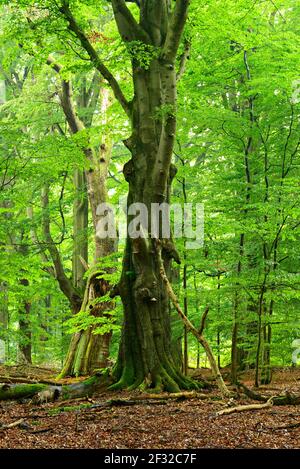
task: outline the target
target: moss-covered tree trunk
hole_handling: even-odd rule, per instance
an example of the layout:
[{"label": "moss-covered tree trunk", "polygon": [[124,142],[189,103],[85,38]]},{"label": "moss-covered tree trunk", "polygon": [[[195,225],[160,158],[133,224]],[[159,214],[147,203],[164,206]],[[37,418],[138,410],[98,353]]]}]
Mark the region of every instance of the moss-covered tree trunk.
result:
[{"label": "moss-covered tree trunk", "polygon": [[[91,374],[94,370],[107,367],[107,362],[109,355],[109,349],[111,333],[100,335],[94,333],[96,326],[91,326],[87,329],[73,334],[67,355],[60,377],[71,376],[87,375]],[[100,275],[99,270],[95,270],[88,278],[81,310],[88,311],[90,315],[97,317],[101,317],[114,307],[114,302],[95,303],[95,299],[104,296],[108,291],[110,287],[106,281],[99,277]]]},{"label": "moss-covered tree trunk", "polygon": [[37,404],[54,401],[54,400],[59,399],[64,400],[89,396],[106,386],[109,382],[109,378],[105,376],[100,376],[94,375],[81,382],[65,385],[50,385],[37,383],[31,384],[4,384],[0,385],[0,400],[12,400],[25,399],[34,397],[33,401]]},{"label": "moss-covered tree trunk", "polygon": [[[178,1],[172,13],[169,1],[142,1],[140,7],[140,22],[135,31],[129,27],[126,17],[126,10],[120,7],[120,2],[113,2],[115,16],[122,39],[130,42],[138,38],[147,45],[133,56],[132,65],[134,96],[131,111],[132,135],[125,143],[133,156],[124,168],[124,175],[129,185],[128,208],[135,203],[144,204],[149,213],[146,237],[134,239],[129,233],[125,250],[122,276],[118,288],[124,307],[124,323],[118,359],[114,372],[117,382],[112,388],[133,388],[141,386],[173,392],[190,387],[191,383],[181,372],[175,363],[171,342],[169,298],[166,288],[161,279],[153,231],[151,227],[151,211],[154,204],[161,204],[169,201],[170,186],[177,169],[171,164],[176,128],[176,55],[187,12],[188,1]],[[172,258],[179,260],[171,237],[164,237],[160,225],[156,236],[161,239],[163,248],[162,253],[167,272]],[[146,49],[149,55],[149,65],[143,65],[143,55]],[[133,217],[128,215],[128,226]]]},{"label": "moss-covered tree trunk", "polygon": [[121,342],[118,359],[114,372],[114,377],[118,382],[112,386],[113,389],[124,388],[148,387],[171,392],[175,392],[182,388],[188,388],[192,385],[181,372],[174,356],[171,339],[169,300],[165,287],[161,281],[156,257],[151,242],[143,247],[139,244],[128,239],[123,268],[123,272],[119,288],[124,307],[124,321]]}]

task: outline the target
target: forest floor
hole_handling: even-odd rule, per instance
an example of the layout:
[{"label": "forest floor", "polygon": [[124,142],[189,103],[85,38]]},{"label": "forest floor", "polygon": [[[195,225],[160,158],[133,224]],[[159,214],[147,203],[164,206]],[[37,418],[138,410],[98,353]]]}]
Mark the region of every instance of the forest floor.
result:
[{"label": "forest floor", "polygon": [[[0,448],[69,448],[88,448],[131,449],[135,448],[156,449],[239,448],[280,448],[285,449],[300,448],[300,406],[277,406],[220,416],[216,416],[216,412],[231,405],[249,404],[254,402],[246,398],[234,402],[220,398],[217,390],[207,392],[209,399],[190,398],[178,400],[166,399],[161,402],[156,401],[127,406],[114,405],[106,407],[100,405],[111,399],[130,399],[139,397],[139,393],[103,393],[92,398],[61,402],[49,403],[37,406],[29,402],[19,403],[12,401],[0,402]],[[273,373],[273,380],[271,384],[260,389],[263,394],[273,396],[287,392],[299,392],[300,384],[300,369],[293,370],[279,369]],[[46,377],[50,378],[53,372],[38,368],[35,375],[33,370],[31,378]],[[247,387],[253,387],[253,376],[248,373],[241,378]],[[20,425],[9,428],[1,428],[1,426],[19,421]],[[209,370],[201,370],[201,374],[209,377]],[[4,374],[4,367],[0,367],[0,376]],[[11,367],[9,373],[17,375]]]}]

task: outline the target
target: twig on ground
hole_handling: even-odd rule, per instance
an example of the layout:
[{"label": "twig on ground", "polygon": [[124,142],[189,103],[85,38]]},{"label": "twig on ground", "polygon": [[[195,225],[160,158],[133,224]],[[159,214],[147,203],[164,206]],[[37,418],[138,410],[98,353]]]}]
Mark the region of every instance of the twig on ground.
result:
[{"label": "twig on ground", "polygon": [[262,409],[272,407],[273,403],[273,397],[271,397],[266,403],[260,404],[256,404],[242,405],[221,410],[215,413],[216,416],[220,416],[229,414],[237,412],[249,411]]}]

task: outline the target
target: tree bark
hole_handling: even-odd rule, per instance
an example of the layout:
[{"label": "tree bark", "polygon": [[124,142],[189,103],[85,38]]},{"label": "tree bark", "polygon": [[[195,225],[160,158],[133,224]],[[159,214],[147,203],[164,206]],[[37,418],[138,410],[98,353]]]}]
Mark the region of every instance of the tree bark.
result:
[{"label": "tree bark", "polygon": [[[19,349],[21,353],[21,360],[25,360],[27,363],[32,364],[32,354],[31,356],[32,348],[32,334],[31,330],[30,317],[31,303],[25,299],[22,303],[19,310],[20,317],[19,320],[19,327],[21,334],[19,345]],[[21,279],[20,284],[24,287],[28,287],[30,282],[26,279]]]},{"label": "tree bark", "polygon": [[[143,203],[151,214],[151,204],[167,202],[170,192],[170,185],[175,173],[171,163],[176,130],[176,56],[187,16],[189,0],[176,0],[174,6],[167,0],[146,0],[140,3],[140,21],[136,20],[124,0],[112,0],[113,11],[120,35],[125,43],[136,41],[142,44],[141,52],[132,57],[132,69],[134,96],[132,101],[128,102],[116,79],[106,67],[71,12],[68,2],[64,2],[61,11],[68,22],[68,27],[77,37],[89,56],[91,61],[111,87],[116,98],[130,119],[132,126],[132,135],[124,142],[131,153],[131,159],[124,167],[124,177],[129,184],[128,207],[134,203]],[[142,238],[134,239],[128,235],[124,256],[122,276],[119,285],[114,291],[120,293],[124,308],[124,321],[120,348],[114,375],[117,382],[113,388],[132,388],[143,386],[159,390],[163,389],[174,392],[192,385],[177,368],[172,357],[169,299],[165,284],[161,281],[158,260],[151,235],[147,227],[148,239]],[[164,239],[163,257],[167,272],[172,256],[179,260],[171,239]],[[143,65],[142,56],[149,55],[149,64]],[[132,221],[132,216],[128,215],[128,222]]]},{"label": "tree bark", "polygon": [[80,291],[83,297],[85,285],[84,275],[87,267],[83,265],[88,263],[88,201],[85,172],[79,169],[75,169],[73,178],[75,191],[75,198],[73,206],[73,235],[74,239],[73,252],[72,267],[73,283],[74,287]]},{"label": "tree bark", "polygon": [[[82,260],[86,262],[87,256],[87,244],[80,244],[77,237],[78,233],[86,230],[87,222],[87,207],[86,190],[91,211],[94,230],[94,264],[99,263],[103,257],[115,252],[116,246],[116,239],[100,239],[97,235],[97,227],[102,215],[98,211],[98,207],[107,201],[106,184],[111,153],[111,143],[108,136],[103,136],[102,143],[98,149],[88,145],[83,149],[89,168],[83,173],[76,169],[74,179],[76,188],[82,192],[82,200],[75,201],[74,212],[74,235],[75,239],[73,261],[73,274],[76,288],[84,283],[82,279],[84,272]],[[90,374],[94,369],[106,367],[109,354],[109,347],[112,333],[93,335],[94,327],[90,328],[77,333],[72,336],[68,352],[60,376]],[[61,86],[60,101],[71,133],[75,134],[92,125],[93,114],[98,104],[102,114],[102,124],[106,124],[106,115],[110,102],[109,91],[102,86],[101,78],[96,70],[91,83],[90,90],[86,91],[86,82],[84,81],[82,92],[77,107],[84,107],[88,113],[85,118],[80,119],[76,110],[73,95],[72,82],[61,77]],[[87,284],[84,296],[88,295],[89,300],[98,296],[103,296],[97,290],[101,282],[95,281],[93,286]],[[46,61],[59,75],[63,67],[50,55]],[[111,309],[112,302],[107,302],[107,310]],[[78,309],[83,311],[85,299]],[[89,314],[93,314],[93,307]]]},{"label": "tree bark", "polygon": [[110,380],[107,376],[101,376],[95,375],[81,382],[68,385],[51,385],[36,383],[38,384],[8,384],[0,385],[0,400],[14,400],[32,398],[34,397],[34,403],[39,404],[53,401],[57,399],[63,399],[61,400],[78,398],[92,395],[96,391],[106,387]]}]

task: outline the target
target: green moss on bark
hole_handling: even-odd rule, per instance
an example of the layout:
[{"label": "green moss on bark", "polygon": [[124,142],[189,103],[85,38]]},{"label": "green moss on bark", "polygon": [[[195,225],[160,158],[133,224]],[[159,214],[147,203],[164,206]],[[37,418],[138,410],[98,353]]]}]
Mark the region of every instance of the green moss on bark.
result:
[{"label": "green moss on bark", "polygon": [[0,400],[15,400],[23,398],[28,398],[33,396],[39,392],[44,390],[48,388],[48,385],[40,384],[27,384],[5,385],[7,384],[0,386]]}]

